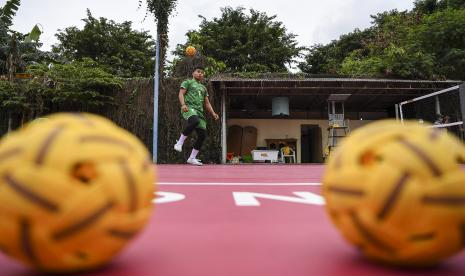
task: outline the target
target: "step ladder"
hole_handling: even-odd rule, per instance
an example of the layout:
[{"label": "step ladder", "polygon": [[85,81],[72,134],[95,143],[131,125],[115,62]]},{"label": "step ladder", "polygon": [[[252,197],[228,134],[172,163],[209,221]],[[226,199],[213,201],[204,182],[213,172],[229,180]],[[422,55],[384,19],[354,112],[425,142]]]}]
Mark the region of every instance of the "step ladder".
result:
[{"label": "step ladder", "polygon": [[344,112],[345,114],[344,102],[352,94],[331,94],[328,98],[328,138],[327,145],[324,158],[327,159],[338,145],[340,141],[350,133],[349,121],[345,119]]}]

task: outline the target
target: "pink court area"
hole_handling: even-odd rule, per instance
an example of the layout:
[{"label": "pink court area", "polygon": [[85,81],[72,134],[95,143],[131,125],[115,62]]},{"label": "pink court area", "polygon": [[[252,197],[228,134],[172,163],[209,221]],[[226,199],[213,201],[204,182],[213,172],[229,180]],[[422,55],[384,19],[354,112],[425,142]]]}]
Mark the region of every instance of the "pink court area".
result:
[{"label": "pink court area", "polygon": [[[84,275],[113,275],[196,276],[298,276],[323,275],[465,275],[465,253],[461,253],[430,269],[408,269],[392,268],[374,264],[365,260],[357,251],[343,240],[326,215],[320,192],[320,183],[324,167],[319,165],[208,165],[201,167],[182,165],[160,165],[156,167],[158,174],[155,212],[145,230],[132,241],[125,250],[106,267]],[[36,275],[32,271],[0,254],[0,275]]]}]

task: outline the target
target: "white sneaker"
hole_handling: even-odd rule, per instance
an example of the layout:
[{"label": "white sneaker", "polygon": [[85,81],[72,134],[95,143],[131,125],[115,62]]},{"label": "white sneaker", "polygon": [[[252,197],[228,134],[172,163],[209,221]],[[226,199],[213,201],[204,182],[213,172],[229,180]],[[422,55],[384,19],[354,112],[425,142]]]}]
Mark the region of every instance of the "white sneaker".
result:
[{"label": "white sneaker", "polygon": [[194,165],[201,166],[203,165],[199,159],[193,158],[188,158],[187,161],[187,163]]},{"label": "white sneaker", "polygon": [[176,143],[174,146],[174,150],[179,151],[177,152],[182,152],[182,144],[180,144]]}]

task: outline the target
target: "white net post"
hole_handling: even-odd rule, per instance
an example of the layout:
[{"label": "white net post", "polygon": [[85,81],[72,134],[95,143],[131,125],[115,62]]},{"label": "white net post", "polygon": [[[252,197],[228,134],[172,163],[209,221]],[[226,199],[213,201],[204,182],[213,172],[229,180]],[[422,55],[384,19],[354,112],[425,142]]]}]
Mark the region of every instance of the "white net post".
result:
[{"label": "white net post", "polygon": [[396,119],[403,124],[405,120],[415,118],[419,123],[428,122],[432,124],[427,127],[447,129],[447,131],[455,135],[463,141],[465,141],[465,82],[464,84],[458,85],[445,89],[425,95],[408,100],[395,105],[396,113]]},{"label": "white net post", "polygon": [[460,103],[460,107],[462,118],[462,122],[465,122],[465,83],[459,86],[459,93]]},{"label": "white net post", "polygon": [[[454,90],[458,90],[461,86],[463,91],[463,88],[464,84],[462,84],[445,89],[425,95],[418,97],[399,103],[399,110],[400,120],[402,124],[404,120],[403,106],[409,104],[431,97],[446,93]],[[464,92],[463,96],[461,92],[458,93],[460,93],[460,97],[462,118],[461,122],[463,123],[463,119],[465,108],[465,92]],[[438,111],[438,107],[435,106],[435,111],[437,112]],[[436,104],[439,105],[439,103]],[[463,105],[462,103],[463,100]]]}]

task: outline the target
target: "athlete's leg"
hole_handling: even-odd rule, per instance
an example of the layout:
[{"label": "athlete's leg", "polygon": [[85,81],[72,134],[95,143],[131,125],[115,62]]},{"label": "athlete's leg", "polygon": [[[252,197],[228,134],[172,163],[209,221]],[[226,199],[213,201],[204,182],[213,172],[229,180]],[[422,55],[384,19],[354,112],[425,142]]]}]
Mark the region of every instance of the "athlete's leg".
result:
[{"label": "athlete's leg", "polygon": [[189,117],[187,121],[187,125],[181,134],[179,139],[175,145],[174,144],[174,149],[179,152],[183,151],[182,150],[182,146],[186,139],[199,124],[200,122],[199,116],[193,115]]},{"label": "athlete's leg", "polygon": [[192,132],[193,130],[197,128],[197,127],[200,123],[200,120],[198,116],[197,115],[193,115],[189,117],[187,121],[188,123],[184,130],[183,130],[182,134],[185,136],[189,136]]},{"label": "athlete's leg", "polygon": [[188,163],[196,165],[202,165],[202,163],[196,158],[199,152],[204,141],[206,136],[206,132],[204,129],[200,128],[196,128],[197,138],[196,142],[195,142],[190,156],[188,160],[187,161]]},{"label": "athlete's leg", "polygon": [[205,129],[200,128],[196,128],[197,138],[196,142],[194,143],[193,148],[199,151],[200,151],[201,148],[206,137],[206,133]]}]

